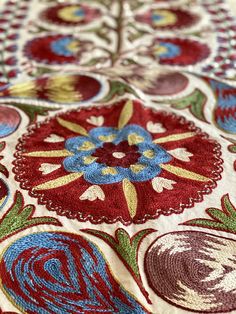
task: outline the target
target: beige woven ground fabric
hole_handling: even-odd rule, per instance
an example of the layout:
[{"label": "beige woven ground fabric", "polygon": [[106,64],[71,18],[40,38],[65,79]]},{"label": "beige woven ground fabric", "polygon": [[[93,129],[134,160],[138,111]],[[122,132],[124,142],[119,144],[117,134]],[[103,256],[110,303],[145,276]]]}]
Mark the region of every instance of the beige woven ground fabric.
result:
[{"label": "beige woven ground fabric", "polygon": [[234,0],[74,0],[68,1],[46,0],[0,0],[0,314],[137,314],[236,313],[236,4]]}]

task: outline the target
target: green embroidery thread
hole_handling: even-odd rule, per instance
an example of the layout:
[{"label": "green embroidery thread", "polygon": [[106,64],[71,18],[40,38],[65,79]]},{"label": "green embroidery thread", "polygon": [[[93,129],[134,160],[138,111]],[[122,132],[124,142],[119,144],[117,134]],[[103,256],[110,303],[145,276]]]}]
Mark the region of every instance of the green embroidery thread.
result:
[{"label": "green embroidery thread", "polygon": [[195,89],[191,94],[184,97],[180,99],[167,101],[169,102],[165,104],[170,104],[173,108],[181,110],[186,109],[188,108],[193,116],[202,121],[208,123],[205,117],[204,113],[204,109],[207,99],[206,95],[200,90],[199,89]]},{"label": "green embroidery thread", "polygon": [[139,97],[133,88],[132,88],[128,85],[122,82],[118,81],[111,81],[110,84],[110,89],[108,95],[103,98],[104,99],[100,101],[103,102],[108,102],[112,100],[115,96],[122,96],[127,93],[130,94],[132,94],[138,98],[140,98]]},{"label": "green embroidery thread", "polygon": [[59,109],[57,108],[58,109],[53,108],[40,106],[36,105],[16,104],[11,104],[11,105],[16,107],[23,111],[28,117],[30,121],[29,122],[31,123],[36,121],[38,115],[45,116],[49,115],[48,114],[48,111],[54,111]]},{"label": "green embroidery thread", "polygon": [[35,205],[28,205],[24,206],[24,200],[22,195],[18,190],[15,194],[14,200],[12,205],[0,220],[0,242],[11,236],[16,233],[33,226],[44,224],[50,224],[58,226],[61,226],[61,223],[56,219],[52,217],[33,217],[35,210]]},{"label": "green embroidery thread", "polygon": [[215,208],[210,208],[206,209],[206,213],[213,219],[195,219],[184,222],[183,225],[194,226],[205,228],[213,229],[226,232],[235,233],[236,235],[236,208],[231,202],[228,193],[221,198],[221,200],[222,210]]},{"label": "green embroidery thread", "polygon": [[138,251],[141,243],[144,238],[149,234],[157,231],[153,229],[149,229],[141,230],[131,237],[126,230],[120,228],[115,231],[115,238],[105,232],[91,229],[83,229],[82,231],[87,233],[98,237],[105,241],[115,251],[122,261],[126,267],[132,275],[146,299],[148,303],[151,303],[147,292],[143,286],[138,264]]}]

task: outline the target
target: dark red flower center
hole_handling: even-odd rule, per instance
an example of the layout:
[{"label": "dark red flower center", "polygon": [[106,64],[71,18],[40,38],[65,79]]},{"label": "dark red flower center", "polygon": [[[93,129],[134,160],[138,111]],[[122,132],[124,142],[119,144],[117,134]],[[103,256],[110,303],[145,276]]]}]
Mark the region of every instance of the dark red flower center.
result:
[{"label": "dark red flower center", "polygon": [[102,147],[99,148],[91,155],[97,158],[96,162],[103,164],[110,167],[115,167],[119,166],[124,168],[128,168],[132,165],[136,163],[141,155],[138,151],[138,147],[135,145],[129,145],[127,141],[123,141],[117,145],[113,143],[104,143]]}]

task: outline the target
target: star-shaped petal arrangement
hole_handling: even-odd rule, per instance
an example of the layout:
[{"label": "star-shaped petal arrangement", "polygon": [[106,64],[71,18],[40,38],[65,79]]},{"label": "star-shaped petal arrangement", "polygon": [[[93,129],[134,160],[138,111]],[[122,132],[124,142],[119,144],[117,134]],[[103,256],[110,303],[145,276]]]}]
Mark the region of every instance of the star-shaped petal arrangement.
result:
[{"label": "star-shaped petal arrangement", "polygon": [[[16,180],[20,181],[22,188],[28,189],[31,196],[38,198],[39,203],[45,204],[48,209],[56,211],[58,214],[83,221],[89,220],[94,223],[121,221],[125,224],[136,223],[142,223],[149,219],[157,218],[161,214],[166,215],[181,213],[185,208],[193,207],[194,203],[202,201],[204,194],[210,193],[216,185],[216,181],[221,178],[221,170],[220,145],[183,118],[167,113],[147,108],[139,101],[123,100],[110,106],[105,106],[75,110],[59,114],[40,124],[33,126],[28,134],[24,135],[17,148],[14,170],[16,174]],[[90,122],[103,121],[102,126]],[[32,166],[36,174],[32,175]]]}]

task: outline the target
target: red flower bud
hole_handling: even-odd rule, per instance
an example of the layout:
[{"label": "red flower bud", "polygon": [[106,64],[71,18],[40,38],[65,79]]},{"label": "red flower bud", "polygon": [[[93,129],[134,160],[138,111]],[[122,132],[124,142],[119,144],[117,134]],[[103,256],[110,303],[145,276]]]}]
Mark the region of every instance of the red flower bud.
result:
[{"label": "red flower bud", "polygon": [[11,45],[6,47],[6,51],[11,52],[15,52],[17,50],[17,46],[15,45]]},{"label": "red flower bud", "polygon": [[7,73],[8,78],[15,78],[16,77],[18,73],[17,70],[12,70]]},{"label": "red flower bud", "polygon": [[14,57],[10,57],[5,60],[5,64],[8,65],[12,66],[16,64],[17,63],[17,59]]}]

